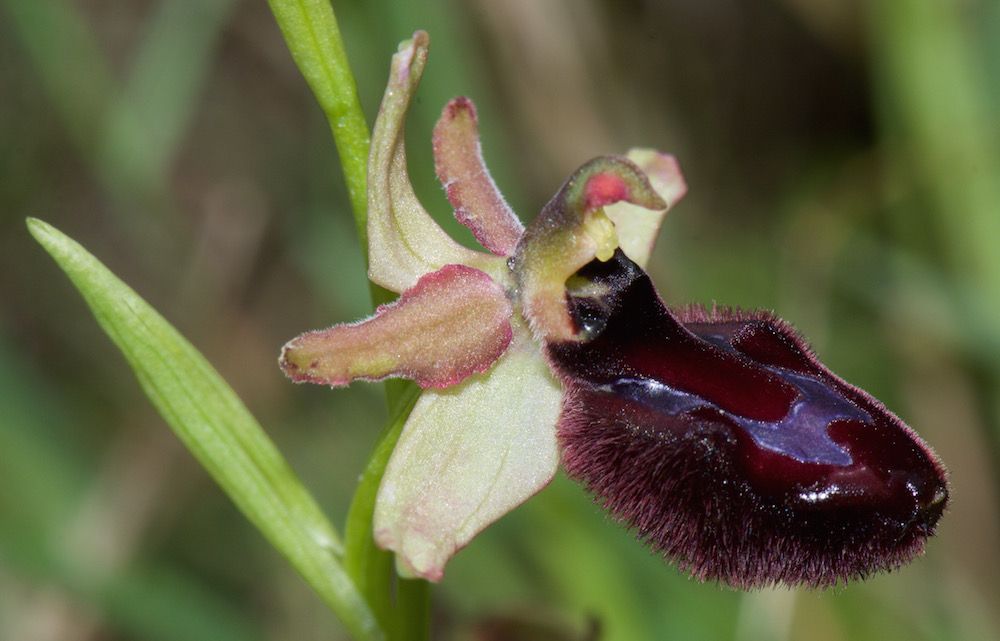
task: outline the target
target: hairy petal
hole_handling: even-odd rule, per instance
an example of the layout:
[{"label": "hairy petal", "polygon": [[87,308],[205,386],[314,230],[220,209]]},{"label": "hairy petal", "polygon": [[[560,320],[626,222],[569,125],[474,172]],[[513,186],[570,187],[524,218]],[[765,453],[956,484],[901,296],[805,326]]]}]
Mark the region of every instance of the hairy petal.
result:
[{"label": "hairy petal", "polygon": [[448,265],[423,277],[395,302],[379,307],[374,316],[358,323],[337,325],[329,329],[305,333],[285,345],[279,363],[284,372],[294,381],[343,386],[356,379],[377,380],[393,376],[411,378],[424,388],[452,386],[473,374],[485,371],[504,353],[512,338],[511,320],[512,309],[503,289],[482,271],[461,265]]},{"label": "hairy petal", "polygon": [[374,523],[376,540],[380,546],[395,551],[401,573],[440,581],[446,562],[476,534],[543,488],[553,478],[559,460],[554,432],[562,393],[526,329],[519,329],[509,350],[488,375],[474,377],[451,389],[424,392],[410,416],[388,466],[377,500]]},{"label": "hairy petal", "polygon": [[455,212],[456,219],[471,230],[476,239],[492,253],[503,256],[512,254],[524,229],[519,219],[504,199],[486,168],[482,155],[475,105],[467,97],[457,97],[447,104],[434,130],[433,139],[436,173]]},{"label": "hairy petal", "polygon": [[411,39],[400,44],[399,51],[393,56],[389,80],[375,125],[369,160],[368,208],[369,278],[374,282],[395,292],[401,292],[413,286],[417,279],[448,264],[464,264],[480,267],[492,273],[499,273],[498,259],[462,247],[447,235],[428,214],[415,195],[408,174],[405,148],[404,121],[411,99],[417,88],[426,62],[428,47],[428,35],[418,30]]},{"label": "hairy petal", "polygon": [[666,214],[687,192],[687,186],[675,156],[650,149],[637,148],[629,151],[627,157],[639,167],[648,177],[651,185],[666,204],[666,208],[652,212],[640,211],[641,207],[625,202],[618,203],[608,206],[605,211],[608,217],[614,222],[619,240],[619,245],[625,254],[638,265],[645,267],[653,248],[661,224]]},{"label": "hairy petal", "polygon": [[596,257],[602,261],[610,260],[618,246],[618,238],[613,223],[603,211],[605,206],[624,201],[645,209],[662,210],[667,206],[651,185],[645,174],[634,164],[625,158],[608,156],[593,159],[577,170],[549,202],[524,233],[515,253],[514,270],[519,282],[524,310],[536,335],[545,340],[571,340],[579,338],[577,329],[567,310],[565,294],[567,279]]}]

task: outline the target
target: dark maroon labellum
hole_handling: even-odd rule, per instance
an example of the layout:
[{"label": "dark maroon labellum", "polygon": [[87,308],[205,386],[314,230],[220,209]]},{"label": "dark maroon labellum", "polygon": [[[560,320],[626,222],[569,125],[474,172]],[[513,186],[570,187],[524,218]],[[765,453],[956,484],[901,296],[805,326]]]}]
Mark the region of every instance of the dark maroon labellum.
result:
[{"label": "dark maroon labellum", "polygon": [[569,291],[570,314],[587,339],[547,345],[548,357],[566,388],[559,430],[566,470],[585,484],[611,512],[634,528],[640,537],[700,579],[718,579],[738,587],[786,584],[828,585],[900,566],[922,551],[948,501],[945,469],[919,437],[873,397],[835,376],[821,364],[789,325],[767,313],[690,308],[672,313],[663,305],[647,275],[619,251],[608,263],[593,262],[578,273],[587,286]]}]

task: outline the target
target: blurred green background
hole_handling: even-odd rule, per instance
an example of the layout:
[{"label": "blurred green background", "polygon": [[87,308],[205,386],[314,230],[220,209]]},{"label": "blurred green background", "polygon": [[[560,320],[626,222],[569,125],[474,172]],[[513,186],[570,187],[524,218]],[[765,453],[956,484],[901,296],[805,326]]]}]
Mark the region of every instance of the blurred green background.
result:
[{"label": "blurred green background", "polygon": [[[448,229],[467,242],[433,179],[429,130],[448,97],[469,94],[479,106],[485,153],[497,181],[521,216],[529,220],[573,169],[590,157],[644,144],[677,154],[690,184],[689,196],[667,217],[651,268],[666,300],[772,308],[803,331],[830,368],[881,398],[933,445],[951,469],[952,503],[925,557],[895,573],[827,592],[774,590],[745,594],[687,579],[643,549],[564,478],[490,529],[456,557],[434,597],[436,639],[529,638],[499,631],[507,619],[522,619],[582,636],[595,619],[607,640],[995,640],[1000,634],[1000,2],[927,0],[627,0],[487,0],[418,2],[344,0],[335,3],[368,118],[374,117],[394,46],[418,27],[432,33],[431,62],[409,122],[411,171],[423,200]],[[207,355],[244,399],[337,522],[385,417],[380,386],[360,385],[341,391],[290,385],[275,366],[279,346],[301,331],[357,318],[368,311],[368,292],[341,176],[326,122],[294,66],[264,1],[243,0],[0,0],[0,640],[314,640],[343,638],[338,622],[238,513],[171,435],[63,275],[26,234],[24,216],[40,216],[75,237],[152,303]]]}]

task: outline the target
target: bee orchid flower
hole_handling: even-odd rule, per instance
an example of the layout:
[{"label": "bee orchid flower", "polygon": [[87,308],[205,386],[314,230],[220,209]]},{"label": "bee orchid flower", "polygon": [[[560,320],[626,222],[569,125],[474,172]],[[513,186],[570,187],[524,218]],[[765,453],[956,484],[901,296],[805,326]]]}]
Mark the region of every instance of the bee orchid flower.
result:
[{"label": "bee orchid flower", "polygon": [[693,575],[747,588],[775,583],[825,585],[900,565],[921,552],[948,500],[945,470],[928,446],[877,400],[829,372],[788,324],[768,313],[666,307],[643,270],[665,212],[687,192],[674,157],[647,149],[591,160],[575,171],[526,229],[508,206],[484,166],[473,103],[457,97],[446,106],[432,136],[436,171],[457,217],[487,251],[475,251],[458,244],[437,225],[416,198],[408,178],[403,130],[405,115],[426,63],[428,37],[419,31],[393,56],[390,77],[373,133],[368,185],[370,280],[401,295],[366,320],[302,334],[285,345],[279,363],[290,379],[338,387],[357,380],[409,377],[423,388],[388,464],[376,501],[373,536],[379,545],[395,552],[401,573],[438,581],[448,560],[476,534],[549,484],[560,463],[640,538]]}]

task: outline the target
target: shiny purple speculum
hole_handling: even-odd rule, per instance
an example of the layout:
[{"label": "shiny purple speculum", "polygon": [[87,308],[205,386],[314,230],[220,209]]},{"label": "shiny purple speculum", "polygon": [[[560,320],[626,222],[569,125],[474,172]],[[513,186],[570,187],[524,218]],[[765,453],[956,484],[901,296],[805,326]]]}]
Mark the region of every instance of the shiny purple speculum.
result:
[{"label": "shiny purple speculum", "polygon": [[832,374],[787,324],[766,313],[689,309],[671,312],[658,297],[647,275],[619,251],[611,261],[587,265],[569,290],[570,311],[585,339],[548,344],[547,355],[567,390],[558,430],[567,472],[583,481],[605,506],[652,545],[698,576],[745,586],[779,583],[823,585],[900,565],[921,551],[948,501],[944,470],[928,447],[876,399]]},{"label": "shiny purple speculum", "polygon": [[715,410],[747,432],[759,446],[802,462],[844,466],[853,463],[850,454],[830,438],[827,429],[835,420],[857,420],[870,424],[871,419],[868,413],[851,403],[847,399],[812,376],[767,367],[767,369],[782,377],[796,389],[797,395],[783,419],[772,421],[747,418],[721,408],[711,401],[648,378],[623,378],[607,386],[607,390],[651,407],[667,415],[676,416],[697,409]]}]

